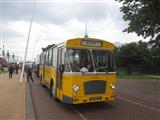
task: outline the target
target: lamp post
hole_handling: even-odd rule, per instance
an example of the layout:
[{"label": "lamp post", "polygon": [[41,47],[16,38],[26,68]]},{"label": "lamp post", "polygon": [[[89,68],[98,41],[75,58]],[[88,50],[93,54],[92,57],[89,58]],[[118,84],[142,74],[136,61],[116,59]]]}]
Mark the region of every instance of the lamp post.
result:
[{"label": "lamp post", "polygon": [[32,25],[33,20],[35,12],[36,6],[36,0],[35,0],[34,5],[34,6],[31,19],[29,28],[27,41],[26,46],[24,58],[23,63],[21,75],[20,80],[21,83],[23,79],[24,69],[26,60],[28,49],[29,42],[30,38],[30,36]]}]

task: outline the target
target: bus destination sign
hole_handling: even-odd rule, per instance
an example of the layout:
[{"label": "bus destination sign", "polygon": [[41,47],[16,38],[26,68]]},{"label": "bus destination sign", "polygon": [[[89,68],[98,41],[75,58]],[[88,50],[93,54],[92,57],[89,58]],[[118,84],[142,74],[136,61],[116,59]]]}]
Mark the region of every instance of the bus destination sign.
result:
[{"label": "bus destination sign", "polygon": [[81,43],[82,46],[88,46],[97,47],[101,47],[102,46],[102,42],[100,41],[96,41],[86,40],[82,40]]}]

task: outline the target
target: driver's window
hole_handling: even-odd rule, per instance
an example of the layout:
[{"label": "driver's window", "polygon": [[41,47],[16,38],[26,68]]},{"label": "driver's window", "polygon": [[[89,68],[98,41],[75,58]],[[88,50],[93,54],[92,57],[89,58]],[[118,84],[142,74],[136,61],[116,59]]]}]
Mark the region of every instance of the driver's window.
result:
[{"label": "driver's window", "polygon": [[68,58],[67,53],[65,53],[64,66],[64,72],[70,72],[70,67],[69,62],[67,56]]}]

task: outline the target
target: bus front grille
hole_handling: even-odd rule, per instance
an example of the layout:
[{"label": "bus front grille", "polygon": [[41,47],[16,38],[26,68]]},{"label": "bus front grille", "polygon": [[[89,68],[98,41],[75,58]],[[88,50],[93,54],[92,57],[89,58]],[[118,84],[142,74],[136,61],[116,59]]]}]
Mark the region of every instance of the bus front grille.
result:
[{"label": "bus front grille", "polygon": [[104,94],[105,93],[106,85],[106,81],[100,80],[95,80],[93,81],[89,81],[84,83],[84,91],[85,95],[94,94]]}]

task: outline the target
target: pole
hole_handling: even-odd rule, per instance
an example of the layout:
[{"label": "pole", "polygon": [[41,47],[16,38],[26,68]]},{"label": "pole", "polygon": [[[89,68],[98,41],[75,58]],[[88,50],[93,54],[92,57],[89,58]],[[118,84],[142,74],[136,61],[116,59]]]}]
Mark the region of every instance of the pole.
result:
[{"label": "pole", "polygon": [[21,83],[23,81],[23,77],[25,64],[26,59],[27,55],[29,42],[30,38],[30,36],[32,25],[33,20],[35,12],[36,4],[36,0],[35,0],[34,5],[34,6],[31,19],[29,29],[27,41],[26,46],[24,58],[23,63],[21,75],[20,80]]},{"label": "pole", "polygon": [[2,7],[3,7],[1,2],[0,6],[1,10],[0,8],[1,14],[1,19],[0,20],[1,24],[0,22],[1,27],[0,38],[1,39],[0,42],[0,47],[2,50],[3,45],[2,47],[3,42],[2,39],[3,39],[2,28],[3,30],[2,21],[3,23],[2,19],[3,21],[2,17],[3,13],[2,12]]}]

